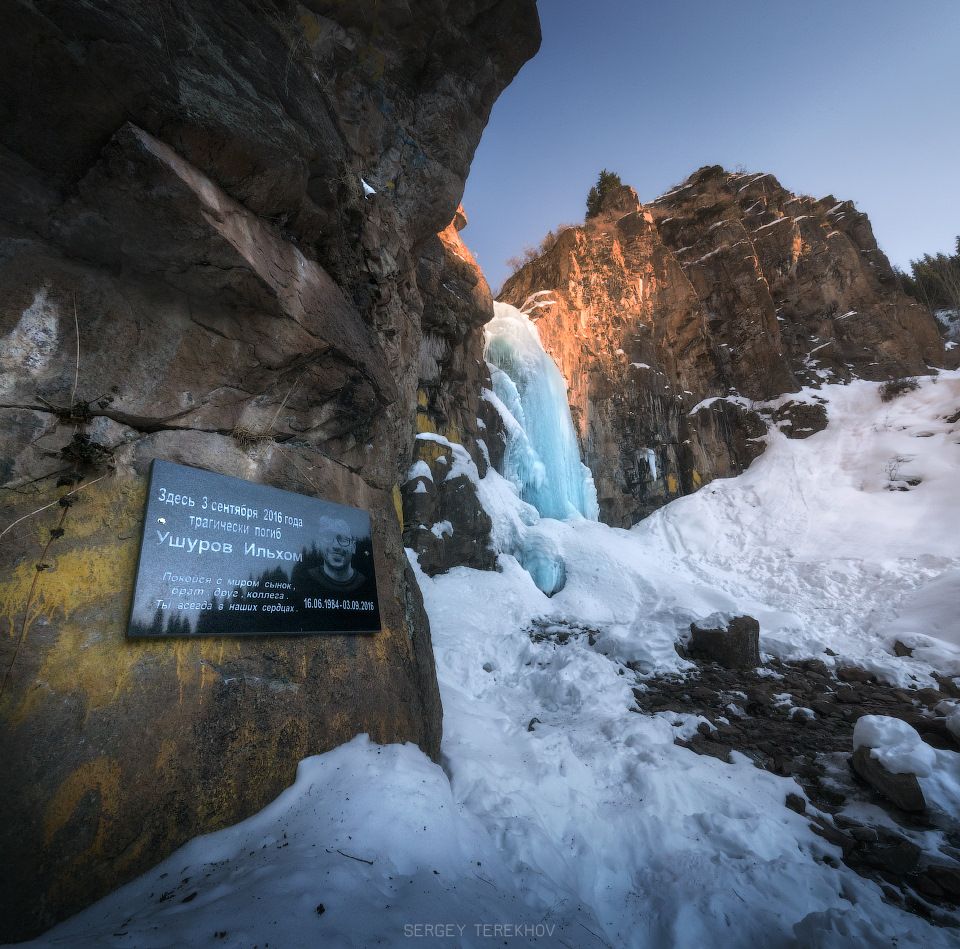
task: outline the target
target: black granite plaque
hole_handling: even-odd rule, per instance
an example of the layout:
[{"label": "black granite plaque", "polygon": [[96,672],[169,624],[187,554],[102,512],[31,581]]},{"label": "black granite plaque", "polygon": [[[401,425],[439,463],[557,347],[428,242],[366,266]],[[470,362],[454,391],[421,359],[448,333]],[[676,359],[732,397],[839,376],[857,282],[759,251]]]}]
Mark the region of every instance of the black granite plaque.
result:
[{"label": "black granite plaque", "polygon": [[186,466],[154,460],[128,637],[213,636],[379,632],[381,628],[375,576],[369,514],[362,510]]}]

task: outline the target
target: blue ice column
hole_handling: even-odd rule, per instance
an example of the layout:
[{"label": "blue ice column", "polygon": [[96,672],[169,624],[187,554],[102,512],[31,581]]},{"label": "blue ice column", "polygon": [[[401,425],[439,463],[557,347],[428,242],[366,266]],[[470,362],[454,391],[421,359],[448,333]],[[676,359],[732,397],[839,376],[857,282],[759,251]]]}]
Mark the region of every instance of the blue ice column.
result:
[{"label": "blue ice column", "polygon": [[486,326],[486,359],[495,369],[491,374],[495,393],[512,414],[519,426],[508,425],[507,443],[504,461],[504,476],[516,485],[522,499],[535,507],[543,517],[564,519],[577,515],[593,520],[600,518],[596,490],[589,468],[582,464],[568,403],[566,384],[557,366],[544,350],[533,323],[515,307],[499,302],[495,305],[495,318]]}]

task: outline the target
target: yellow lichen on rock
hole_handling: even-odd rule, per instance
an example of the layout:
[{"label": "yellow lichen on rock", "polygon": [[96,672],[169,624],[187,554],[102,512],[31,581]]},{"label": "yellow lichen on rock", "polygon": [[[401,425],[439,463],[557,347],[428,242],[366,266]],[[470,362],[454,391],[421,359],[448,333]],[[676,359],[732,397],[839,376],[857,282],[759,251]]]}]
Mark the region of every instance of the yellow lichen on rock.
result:
[{"label": "yellow lichen on rock", "polygon": [[241,721],[222,750],[223,759],[233,762],[234,766],[225,769],[216,784],[208,784],[205,789],[206,794],[197,801],[197,811],[202,824],[212,830],[235,823],[237,802],[249,795],[249,787],[270,779],[278,762],[297,761],[318,750],[308,747],[310,728],[307,722],[289,717],[282,728],[267,735],[257,723],[250,721]]},{"label": "yellow lichen on rock", "polygon": [[416,443],[415,456],[415,460],[421,460],[427,463],[431,470],[431,474],[436,474],[435,464],[439,458],[450,455],[450,448],[439,442],[429,439],[418,439]]},{"label": "yellow lichen on rock", "polygon": [[[136,568],[143,491],[115,491],[112,483],[92,487],[69,510],[64,523],[64,536],[53,541],[44,562],[49,565],[38,574],[34,558],[25,558],[0,585],[0,614],[11,636],[30,638],[39,628],[57,625],[56,641],[44,651],[35,682],[27,688],[11,713],[12,725],[39,712],[48,696],[82,694],[86,714],[115,702],[119,694],[137,686],[136,668],[144,661],[175,664],[181,703],[186,689],[201,702],[204,690],[218,675],[206,659],[219,665],[227,652],[239,655],[239,643],[227,640],[127,640],[125,633]],[[74,547],[79,537],[92,542]]]},{"label": "yellow lichen on rock", "polygon": [[100,757],[84,763],[69,775],[47,806],[44,816],[44,827],[45,843],[49,845],[56,834],[69,820],[81,799],[90,791],[98,791],[100,804],[100,819],[94,843],[81,857],[98,856],[102,851],[110,821],[117,811],[121,779],[120,765],[112,758]]},{"label": "yellow lichen on rock", "polygon": [[403,519],[402,498],[400,492],[399,484],[394,484],[392,494],[392,496],[394,507],[401,529],[403,528]]},{"label": "yellow lichen on rock", "polygon": [[316,16],[301,7],[299,13],[299,20],[300,24],[303,29],[307,42],[311,44],[315,43],[323,33],[323,29]]},{"label": "yellow lichen on rock", "polygon": [[158,774],[163,772],[175,765],[177,761],[178,749],[176,743],[169,738],[165,738],[161,741],[159,750],[157,754],[155,769]]},{"label": "yellow lichen on rock", "polygon": [[[395,656],[394,643],[395,632],[385,624],[382,624],[381,634],[369,637],[375,664],[385,663],[393,660]],[[410,643],[409,636],[401,635],[396,637],[396,644],[402,647],[408,658],[413,658],[410,654]]]},{"label": "yellow lichen on rock", "polygon": [[451,421],[446,425],[441,427],[436,425],[430,415],[429,406],[429,396],[422,389],[417,392],[417,434],[436,434],[442,436],[452,443],[463,444],[463,435],[460,428],[455,422]]}]

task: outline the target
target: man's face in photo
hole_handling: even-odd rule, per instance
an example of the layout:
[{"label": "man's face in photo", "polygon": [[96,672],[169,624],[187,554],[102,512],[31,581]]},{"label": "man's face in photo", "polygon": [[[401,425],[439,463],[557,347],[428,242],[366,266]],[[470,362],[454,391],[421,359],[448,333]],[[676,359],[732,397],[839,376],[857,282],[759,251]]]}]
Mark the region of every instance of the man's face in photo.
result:
[{"label": "man's face in photo", "polygon": [[325,562],[330,568],[340,571],[350,564],[355,547],[355,542],[347,526],[341,522],[335,530],[324,535],[321,540],[322,545],[321,552]]}]

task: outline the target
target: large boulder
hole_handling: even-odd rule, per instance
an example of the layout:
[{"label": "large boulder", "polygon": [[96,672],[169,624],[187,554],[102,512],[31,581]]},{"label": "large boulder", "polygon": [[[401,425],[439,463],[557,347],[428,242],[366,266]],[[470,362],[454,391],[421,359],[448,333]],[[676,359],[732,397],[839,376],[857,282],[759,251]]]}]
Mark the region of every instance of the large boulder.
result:
[{"label": "large boulder", "polygon": [[771,419],[788,438],[795,439],[804,439],[825,429],[828,423],[826,408],[822,403],[790,400],[772,412]]},{"label": "large boulder", "polygon": [[850,761],[851,767],[858,776],[882,796],[905,811],[925,811],[926,803],[918,778],[929,777],[936,765],[936,753],[910,724],[900,719],[884,715],[865,715],[858,718],[853,737],[854,751]]},{"label": "large boulder", "polygon": [[896,773],[888,770],[880,760],[872,756],[870,747],[862,746],[855,750],[850,760],[853,771],[867,784],[883,797],[904,811],[919,812],[924,811],[927,805],[923,793],[916,775],[912,773]]}]

